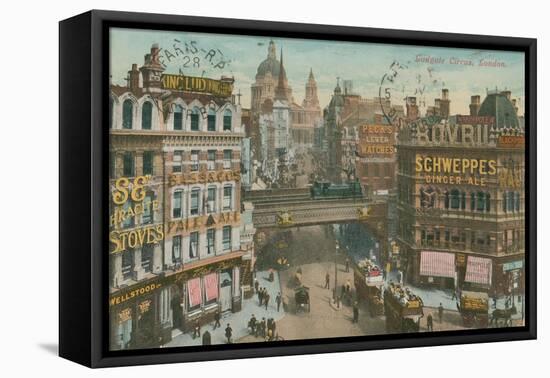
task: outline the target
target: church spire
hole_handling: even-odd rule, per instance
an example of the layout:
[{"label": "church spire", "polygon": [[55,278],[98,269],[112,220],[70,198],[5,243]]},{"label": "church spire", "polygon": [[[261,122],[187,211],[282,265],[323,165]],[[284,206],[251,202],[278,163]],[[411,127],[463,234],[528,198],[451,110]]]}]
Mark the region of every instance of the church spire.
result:
[{"label": "church spire", "polygon": [[305,97],[303,103],[303,108],[319,108],[319,103],[317,91],[317,84],[314,77],[313,72],[311,67],[308,78],[308,81],[306,82],[305,91]]},{"label": "church spire", "polygon": [[276,49],[275,44],[272,38],[269,43],[268,50],[268,59],[276,59]]},{"label": "church spire", "polygon": [[280,58],[280,66],[279,70],[278,83],[275,92],[275,99],[278,100],[284,100],[289,101],[289,99],[287,95],[287,80],[283,62],[283,51],[281,47]]}]

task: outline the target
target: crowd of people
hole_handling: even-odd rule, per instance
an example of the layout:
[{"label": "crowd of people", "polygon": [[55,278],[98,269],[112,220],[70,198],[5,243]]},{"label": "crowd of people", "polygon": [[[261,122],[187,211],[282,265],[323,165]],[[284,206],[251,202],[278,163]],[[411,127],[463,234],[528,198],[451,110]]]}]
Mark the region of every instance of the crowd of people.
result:
[{"label": "crowd of people", "polygon": [[393,282],[391,280],[387,289],[387,292],[393,296],[402,306],[407,307],[411,304],[416,305],[414,306],[422,305],[422,300],[419,296],[415,294],[408,288]]}]

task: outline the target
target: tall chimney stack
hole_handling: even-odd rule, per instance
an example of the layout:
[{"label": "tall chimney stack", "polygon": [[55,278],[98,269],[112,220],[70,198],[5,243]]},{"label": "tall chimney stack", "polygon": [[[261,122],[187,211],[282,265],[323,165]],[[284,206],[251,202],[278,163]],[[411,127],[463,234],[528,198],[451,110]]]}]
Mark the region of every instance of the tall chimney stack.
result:
[{"label": "tall chimney stack", "polygon": [[128,71],[128,75],[129,81],[128,85],[131,92],[135,92],[139,87],[139,76],[140,72],[137,68],[137,64],[132,64],[132,67],[130,71]]},{"label": "tall chimney stack", "polygon": [[470,115],[473,116],[477,116],[479,111],[480,105],[480,96],[478,95],[473,95],[475,96],[471,96],[471,102],[469,106],[470,110]]}]

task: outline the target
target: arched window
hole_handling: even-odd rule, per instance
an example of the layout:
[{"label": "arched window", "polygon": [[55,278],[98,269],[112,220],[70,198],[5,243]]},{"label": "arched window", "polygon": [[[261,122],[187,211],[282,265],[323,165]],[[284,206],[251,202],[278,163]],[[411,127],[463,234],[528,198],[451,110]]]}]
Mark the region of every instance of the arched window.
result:
[{"label": "arched window", "polygon": [[515,211],[518,212],[519,212],[520,208],[520,196],[519,192],[515,192]]},{"label": "arched window", "polygon": [[484,211],[485,209],[485,193],[483,192],[478,192],[477,195],[477,210],[480,211]]},{"label": "arched window", "polygon": [[460,194],[458,190],[457,189],[453,189],[452,191],[451,189],[451,208],[454,209],[459,209],[460,205]]},{"label": "arched window", "polygon": [[509,212],[513,212],[514,210],[514,193],[512,192],[508,192],[507,199],[507,211]]},{"label": "arched window", "polygon": [[208,112],[207,119],[207,131],[216,131],[216,113],[214,109],[212,108],[210,108]]},{"label": "arched window", "polygon": [[110,97],[109,102],[109,128],[112,128],[113,122],[113,113],[114,101],[112,97]]},{"label": "arched window", "polygon": [[200,112],[198,107],[194,107],[191,114],[191,130],[194,131],[199,131],[199,116]]},{"label": "arched window", "polygon": [[224,111],[223,124],[223,131],[231,131],[232,127],[232,114],[231,110],[227,109]]},{"label": "arched window", "polygon": [[145,130],[151,130],[152,126],[152,111],[153,107],[151,103],[152,102],[147,101],[143,103],[142,110],[142,129]]},{"label": "arched window", "polygon": [[464,210],[465,210],[466,206],[466,194],[463,190],[461,193],[461,209]]},{"label": "arched window", "polygon": [[183,130],[183,108],[181,105],[177,104],[174,109],[173,118],[173,129],[176,130]]},{"label": "arched window", "polygon": [[444,194],[444,203],[445,209],[448,209],[449,207],[449,195],[448,191],[445,191]]},{"label": "arched window", "polygon": [[476,206],[476,197],[474,192],[471,192],[470,195],[470,210],[473,211],[475,210]]},{"label": "arched window", "polygon": [[490,212],[491,208],[490,201],[490,197],[491,197],[489,192],[486,192],[485,195],[485,202],[486,200],[485,206],[485,210],[486,212]]},{"label": "arched window", "polygon": [[123,102],[123,114],[122,127],[125,129],[132,129],[133,115],[133,102],[129,99],[128,99]]}]

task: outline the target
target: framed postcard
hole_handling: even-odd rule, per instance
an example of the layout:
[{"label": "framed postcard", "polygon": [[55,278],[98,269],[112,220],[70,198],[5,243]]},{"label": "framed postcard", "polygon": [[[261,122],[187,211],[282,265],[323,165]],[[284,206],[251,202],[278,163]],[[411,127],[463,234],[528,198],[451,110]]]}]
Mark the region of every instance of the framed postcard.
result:
[{"label": "framed postcard", "polygon": [[60,22],[60,356],[95,367],[528,339],[536,338],[536,169],[536,40],[531,39],[100,11],[94,11]]}]

